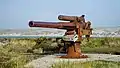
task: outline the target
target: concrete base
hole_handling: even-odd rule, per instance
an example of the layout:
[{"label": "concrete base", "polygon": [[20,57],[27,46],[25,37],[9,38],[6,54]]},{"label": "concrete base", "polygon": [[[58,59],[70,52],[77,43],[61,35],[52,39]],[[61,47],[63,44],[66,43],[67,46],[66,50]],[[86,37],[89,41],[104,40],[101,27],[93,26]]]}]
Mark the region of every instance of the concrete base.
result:
[{"label": "concrete base", "polygon": [[78,61],[81,62],[92,61],[99,60],[112,61],[120,62],[120,55],[116,55],[106,54],[83,54],[88,56],[88,58],[73,58],[75,59],[71,58],[58,58],[67,54],[55,54],[56,58],[56,62],[59,61],[57,62],[62,61],[76,61],[74,62]]},{"label": "concrete base", "polygon": [[61,58],[56,58],[58,57],[66,55],[67,54],[55,54],[53,55],[48,55],[44,57],[36,59],[37,60],[32,60],[32,62],[30,62],[23,67],[27,68],[31,68],[29,67],[38,68],[46,68],[51,67],[51,65],[57,62],[85,62],[89,61],[102,60],[109,61],[120,62],[120,55],[116,55],[106,54],[84,54],[88,56],[88,58],[72,59],[64,58],[65,59]]}]

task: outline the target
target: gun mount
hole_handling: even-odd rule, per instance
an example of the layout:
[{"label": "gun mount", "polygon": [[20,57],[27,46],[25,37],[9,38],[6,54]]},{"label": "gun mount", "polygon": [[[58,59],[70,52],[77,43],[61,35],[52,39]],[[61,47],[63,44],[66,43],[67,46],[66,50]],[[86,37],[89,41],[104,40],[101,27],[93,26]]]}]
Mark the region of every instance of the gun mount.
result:
[{"label": "gun mount", "polygon": [[80,44],[82,40],[82,36],[85,35],[89,42],[90,35],[92,34],[91,23],[92,22],[87,21],[89,22],[85,22],[84,15],[83,15],[79,17],[75,16],[71,16],[59,15],[58,18],[60,20],[69,21],[67,22],[49,22],[35,21],[30,21],[29,24],[30,27],[38,27],[51,28],[62,29],[66,29],[67,31],[66,30],[65,37],[63,39],[64,44],[66,45],[66,43],[69,43],[67,49],[67,55],[63,56],[60,57],[62,58],[87,58],[87,57],[86,55],[82,55],[80,47]]}]

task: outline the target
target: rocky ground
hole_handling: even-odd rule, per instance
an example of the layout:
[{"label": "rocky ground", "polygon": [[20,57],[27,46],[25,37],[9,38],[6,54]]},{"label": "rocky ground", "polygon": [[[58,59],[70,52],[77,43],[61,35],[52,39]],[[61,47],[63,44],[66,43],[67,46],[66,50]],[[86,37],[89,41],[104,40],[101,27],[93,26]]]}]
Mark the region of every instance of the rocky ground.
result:
[{"label": "rocky ground", "polygon": [[63,54],[56,54],[54,55],[48,55],[42,58],[37,58],[39,59],[34,60],[31,62],[25,65],[26,68],[31,68],[29,67],[38,68],[47,68],[51,67],[51,65],[57,62],[62,61],[72,61],[70,62],[75,61],[85,62],[88,61],[101,60],[112,61],[119,62],[120,60],[120,55],[116,55],[106,54],[84,54],[89,56],[89,58],[79,59],[64,59],[58,58],[55,56],[61,55]]}]

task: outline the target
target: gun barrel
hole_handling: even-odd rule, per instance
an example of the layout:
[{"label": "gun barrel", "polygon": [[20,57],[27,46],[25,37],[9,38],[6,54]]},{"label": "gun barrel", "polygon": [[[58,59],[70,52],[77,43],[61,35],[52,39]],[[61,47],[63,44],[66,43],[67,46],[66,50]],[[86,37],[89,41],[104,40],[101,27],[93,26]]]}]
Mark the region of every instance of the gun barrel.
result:
[{"label": "gun barrel", "polygon": [[46,22],[38,21],[40,22],[36,21],[30,21],[29,24],[30,27],[39,27],[52,28],[62,28],[60,29],[65,28],[75,28],[75,24],[74,23],[66,22]]},{"label": "gun barrel", "polygon": [[68,21],[76,21],[77,20],[77,16],[69,16],[63,15],[59,15],[58,18],[59,20]]}]

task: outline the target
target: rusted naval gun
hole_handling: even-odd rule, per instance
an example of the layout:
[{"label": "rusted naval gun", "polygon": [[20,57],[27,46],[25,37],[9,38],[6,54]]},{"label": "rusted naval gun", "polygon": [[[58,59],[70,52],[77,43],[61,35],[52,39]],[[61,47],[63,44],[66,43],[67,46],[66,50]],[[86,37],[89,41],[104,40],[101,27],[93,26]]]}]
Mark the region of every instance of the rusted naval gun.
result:
[{"label": "rusted naval gun", "polygon": [[79,17],[75,16],[71,16],[59,15],[58,18],[59,20],[68,21],[66,22],[49,22],[35,21],[29,21],[29,26],[32,27],[39,27],[50,28],[65,29],[67,30],[63,39],[64,43],[68,43],[70,44],[66,46],[68,46],[67,49],[67,55],[63,56],[60,57],[62,58],[87,58],[87,56],[82,54],[81,52],[80,45],[80,44],[82,40],[82,36],[85,35],[89,42],[90,35],[92,34],[91,23],[90,21],[86,22],[85,23],[84,15],[83,15]]}]

